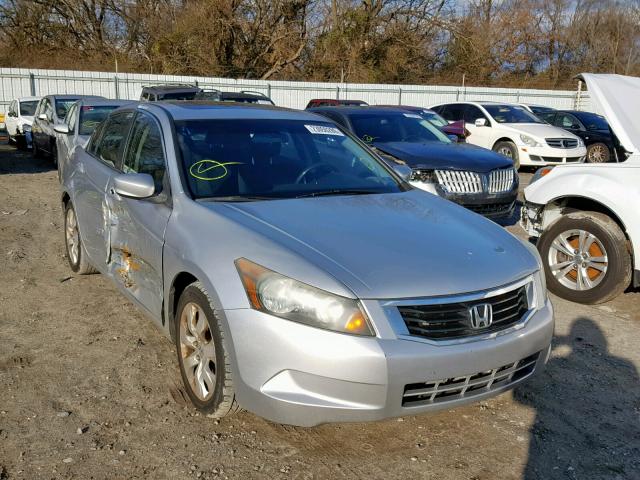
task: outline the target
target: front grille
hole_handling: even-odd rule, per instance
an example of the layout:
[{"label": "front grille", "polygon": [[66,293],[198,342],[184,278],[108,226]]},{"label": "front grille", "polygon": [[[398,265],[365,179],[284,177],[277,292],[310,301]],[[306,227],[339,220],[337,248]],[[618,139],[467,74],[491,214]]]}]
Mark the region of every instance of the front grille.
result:
[{"label": "front grille", "polygon": [[562,148],[567,149],[572,148],[576,148],[578,144],[578,139],[562,138],[545,138],[547,145],[553,148]]},{"label": "front grille", "polygon": [[462,171],[436,170],[435,171],[438,181],[442,188],[449,193],[480,193],[483,191],[481,178],[479,174],[474,172]]},{"label": "front grille", "polygon": [[500,203],[478,204],[460,204],[464,207],[472,211],[481,215],[490,216],[497,216],[506,215],[510,213],[514,207],[514,202],[510,202],[508,203]]},{"label": "front grille", "polygon": [[514,169],[510,168],[505,169],[501,169],[492,171],[489,176],[489,182],[488,189],[489,193],[501,193],[509,191],[512,187],[514,182]]},{"label": "front grille", "polygon": [[[529,310],[526,285],[516,289],[496,296],[465,302],[447,303],[407,306],[400,306],[398,309],[410,334],[416,336],[433,340],[444,340],[457,339],[500,331],[510,327],[519,322]],[[492,320],[489,325],[482,328],[472,328],[471,310],[474,305],[490,304],[492,312]]]},{"label": "front grille", "polygon": [[552,157],[544,156],[542,157],[541,157],[543,161],[548,162],[561,163],[564,161],[568,163],[581,161],[582,157],[565,157],[567,158],[559,157]]},{"label": "front grille", "polygon": [[408,407],[442,403],[459,399],[472,397],[511,385],[531,375],[534,371],[540,352],[534,354],[515,362],[504,365],[500,367],[466,376],[409,384],[405,386],[402,401],[402,407]]}]

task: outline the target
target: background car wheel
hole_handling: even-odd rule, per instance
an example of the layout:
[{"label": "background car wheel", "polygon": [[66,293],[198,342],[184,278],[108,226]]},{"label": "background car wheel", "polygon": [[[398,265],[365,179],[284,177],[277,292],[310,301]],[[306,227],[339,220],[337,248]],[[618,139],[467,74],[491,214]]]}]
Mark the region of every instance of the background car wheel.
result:
[{"label": "background car wheel", "polygon": [[42,152],[38,147],[35,141],[34,141],[32,145],[32,153],[34,158],[42,158],[43,155]]},{"label": "background car wheel", "polygon": [[543,260],[549,290],[561,297],[574,302],[592,304],[605,302],[621,294],[628,286],[631,280],[632,269],[627,239],[618,225],[608,216],[595,212],[573,212],[562,217],[543,233],[538,243],[538,248]]},{"label": "background car wheel", "polygon": [[609,161],[610,157],[610,152],[608,147],[603,143],[597,143],[590,145],[587,149],[586,161],[590,163],[604,163]]},{"label": "background car wheel", "polygon": [[209,297],[201,283],[197,282],[188,286],[180,297],[175,318],[177,354],[182,378],[187,394],[195,407],[201,411],[219,418],[237,412],[240,408],[236,401],[230,362],[226,340],[219,322],[213,311]]},{"label": "background car wheel", "polygon": [[70,201],[65,207],[64,226],[66,252],[68,261],[72,271],[82,275],[87,274],[97,273],[97,271],[88,261],[79,232],[77,219],[75,211]]},{"label": "background car wheel", "polygon": [[518,153],[516,145],[512,142],[508,141],[502,141],[495,144],[493,148],[494,151],[503,155],[513,160],[515,169],[519,169],[520,165]]}]

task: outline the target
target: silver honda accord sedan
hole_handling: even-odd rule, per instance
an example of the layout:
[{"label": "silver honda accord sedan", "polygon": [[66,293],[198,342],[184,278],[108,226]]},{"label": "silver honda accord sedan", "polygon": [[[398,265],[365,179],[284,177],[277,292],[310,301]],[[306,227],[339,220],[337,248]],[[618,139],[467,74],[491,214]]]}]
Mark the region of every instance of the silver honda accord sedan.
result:
[{"label": "silver honda accord sedan", "polygon": [[490,221],[442,198],[411,187],[363,144],[325,118],[310,113],[262,106],[160,102],[126,106],[112,112],[94,133],[86,146],[77,148],[62,179],[66,247],[70,266],[77,273],[99,272],[107,276],[174,341],[185,390],[196,408],[219,418],[243,408],[276,422],[306,426],[329,422],[368,421],[459,406],[504,392],[540,371],[547,362],[555,320],[536,251]]}]

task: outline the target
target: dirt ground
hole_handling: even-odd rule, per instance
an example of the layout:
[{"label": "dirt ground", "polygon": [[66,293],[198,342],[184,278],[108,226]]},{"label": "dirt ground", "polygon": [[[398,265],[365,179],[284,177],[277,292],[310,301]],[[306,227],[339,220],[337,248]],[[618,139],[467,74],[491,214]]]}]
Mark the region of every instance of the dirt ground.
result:
[{"label": "dirt ground", "polygon": [[64,257],[57,177],[49,163],[1,145],[0,158],[0,479],[267,478],[305,479],[376,478],[430,479],[640,479],[640,292],[630,291],[608,304],[591,308],[555,299],[557,325],[552,357],[546,371],[515,391],[479,404],[440,413],[367,424],[325,425],[308,429],[273,424],[246,412],[222,421],[206,418],[181,401],[179,373],[172,344],[101,276],[73,276]]}]

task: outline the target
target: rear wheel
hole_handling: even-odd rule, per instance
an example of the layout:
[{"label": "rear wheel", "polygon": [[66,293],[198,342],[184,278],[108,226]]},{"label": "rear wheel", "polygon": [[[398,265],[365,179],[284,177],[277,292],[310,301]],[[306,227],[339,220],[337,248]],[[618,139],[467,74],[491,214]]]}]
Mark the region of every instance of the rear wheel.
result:
[{"label": "rear wheel", "polygon": [[605,163],[609,161],[610,157],[610,152],[608,147],[603,143],[597,143],[590,145],[587,149],[587,153],[586,158],[587,162],[592,163]]},{"label": "rear wheel", "polygon": [[493,148],[494,151],[512,159],[515,169],[519,169],[520,165],[518,153],[516,145],[510,141],[500,141],[495,144]]},{"label": "rear wheel", "polygon": [[43,157],[43,153],[37,145],[35,141],[33,141],[32,146],[32,153],[34,158],[41,158]]},{"label": "rear wheel", "polygon": [[627,245],[627,240],[622,230],[612,219],[603,214],[595,212],[575,212],[562,217],[541,235],[538,246],[544,265],[549,290],[561,297],[579,303],[594,304],[608,301],[622,293],[629,286],[632,271],[630,254]]},{"label": "rear wheel", "polygon": [[215,314],[203,285],[197,282],[188,286],[180,296],[176,313],[177,353],[182,379],[188,396],[195,407],[199,410],[219,418],[234,413],[240,409],[235,399],[234,385],[226,339],[218,319]]}]

